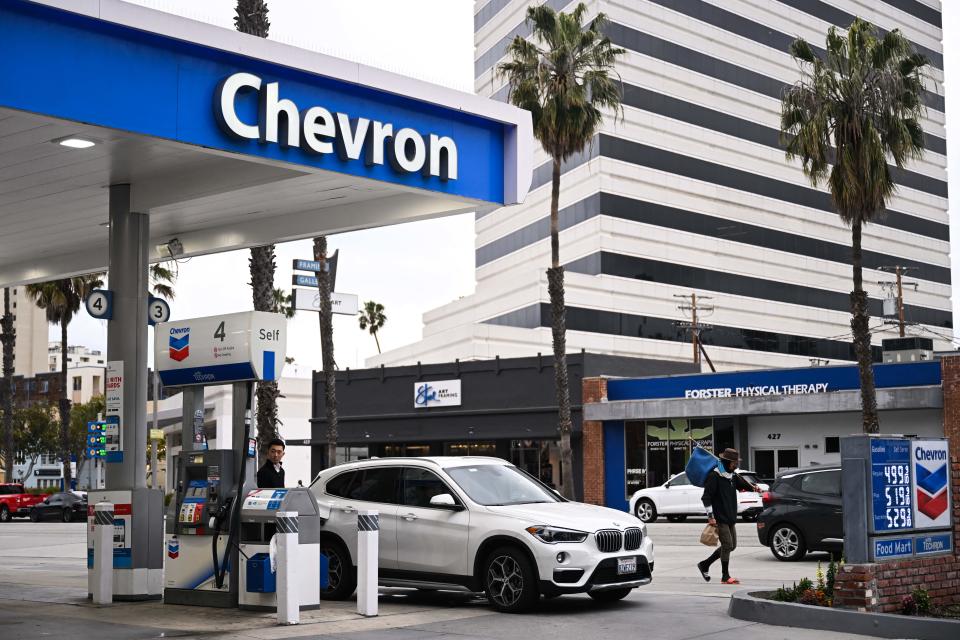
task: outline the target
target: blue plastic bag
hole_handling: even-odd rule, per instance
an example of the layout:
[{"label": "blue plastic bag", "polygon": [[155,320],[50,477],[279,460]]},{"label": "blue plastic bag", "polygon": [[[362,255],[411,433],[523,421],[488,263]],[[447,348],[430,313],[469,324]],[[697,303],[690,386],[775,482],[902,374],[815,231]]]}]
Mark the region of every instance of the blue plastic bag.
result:
[{"label": "blue plastic bag", "polygon": [[688,479],[693,485],[700,487],[704,485],[707,476],[713,469],[718,468],[720,462],[718,458],[708,451],[700,446],[696,446],[693,450],[690,458],[687,463],[685,471]]}]

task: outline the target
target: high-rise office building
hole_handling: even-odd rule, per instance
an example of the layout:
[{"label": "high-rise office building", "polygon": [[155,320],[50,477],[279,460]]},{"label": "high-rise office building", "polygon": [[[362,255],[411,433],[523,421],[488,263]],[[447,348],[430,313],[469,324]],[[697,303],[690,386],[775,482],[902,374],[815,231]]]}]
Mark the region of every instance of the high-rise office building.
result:
[{"label": "high-rise office building", "polygon": [[[623,118],[608,117],[587,150],[563,164],[560,197],[560,256],[566,268],[567,350],[690,360],[691,293],[695,293],[706,351],[718,369],[788,366],[852,360],[849,293],[852,288],[851,233],[834,211],[826,187],[812,188],[797,162],[788,162],[779,141],[780,96],[784,88],[799,79],[799,69],[787,50],[798,35],[821,49],[830,26],[847,27],[857,15],[885,30],[898,28],[930,62],[925,95],[925,155],[894,175],[898,188],[882,218],[864,228],[864,282],[869,294],[874,346],[899,333],[884,317],[883,301],[894,293],[877,283],[896,279],[880,267],[907,266],[904,299],[908,334],[933,338],[937,349],[951,349],[952,329],[941,13],[937,0],[709,0],[596,0],[587,3],[590,16],[602,11],[609,17],[608,36],[627,51],[616,66],[623,85]],[[476,213],[476,293],[424,314],[424,340],[371,359],[376,365],[525,355],[551,351],[550,312],[545,270],[549,263],[549,208],[551,164],[543,151],[536,154],[533,189],[523,205]],[[494,73],[513,37],[530,35],[524,20],[529,0],[479,0],[475,10],[475,87],[478,94],[507,100],[506,80]],[[576,2],[547,0],[555,10],[571,10]]]}]

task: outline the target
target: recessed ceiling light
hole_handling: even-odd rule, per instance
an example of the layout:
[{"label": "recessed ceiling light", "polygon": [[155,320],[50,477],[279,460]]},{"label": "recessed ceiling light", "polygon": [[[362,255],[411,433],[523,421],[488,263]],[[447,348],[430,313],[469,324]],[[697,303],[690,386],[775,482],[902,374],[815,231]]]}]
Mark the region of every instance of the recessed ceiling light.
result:
[{"label": "recessed ceiling light", "polygon": [[92,140],[78,137],[67,137],[52,141],[66,147],[77,149],[86,149],[95,146],[96,142]]}]

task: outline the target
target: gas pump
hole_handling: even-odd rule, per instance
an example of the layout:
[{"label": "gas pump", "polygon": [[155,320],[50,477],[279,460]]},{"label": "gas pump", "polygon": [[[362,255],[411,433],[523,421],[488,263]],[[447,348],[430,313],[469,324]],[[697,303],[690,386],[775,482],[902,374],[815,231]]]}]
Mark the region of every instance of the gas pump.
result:
[{"label": "gas pump", "polygon": [[[282,315],[260,312],[246,312],[158,324],[155,335],[155,362],[161,380],[166,387],[183,387],[183,449],[176,459],[174,480],[175,494],[168,507],[165,530],[164,599],[165,603],[235,608],[239,601],[239,548],[241,498],[254,489],[256,446],[252,438],[252,402],[255,382],[277,380],[284,365],[286,322]],[[215,449],[207,449],[203,432],[203,390],[207,385],[233,385],[233,407],[231,433],[218,432]]]}]

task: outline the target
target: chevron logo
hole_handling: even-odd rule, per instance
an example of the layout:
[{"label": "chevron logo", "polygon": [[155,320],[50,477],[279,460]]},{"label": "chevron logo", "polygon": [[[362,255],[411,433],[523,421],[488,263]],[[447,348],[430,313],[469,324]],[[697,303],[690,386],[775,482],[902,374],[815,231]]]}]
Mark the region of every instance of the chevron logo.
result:
[{"label": "chevron logo", "polygon": [[918,463],[916,467],[917,505],[918,510],[931,519],[935,520],[946,511],[948,506],[947,493],[947,465],[943,464],[931,471]]},{"label": "chevron logo", "polygon": [[180,362],[189,357],[189,329],[180,331],[184,331],[183,335],[176,337],[171,333],[169,337],[169,356],[172,360]]}]

